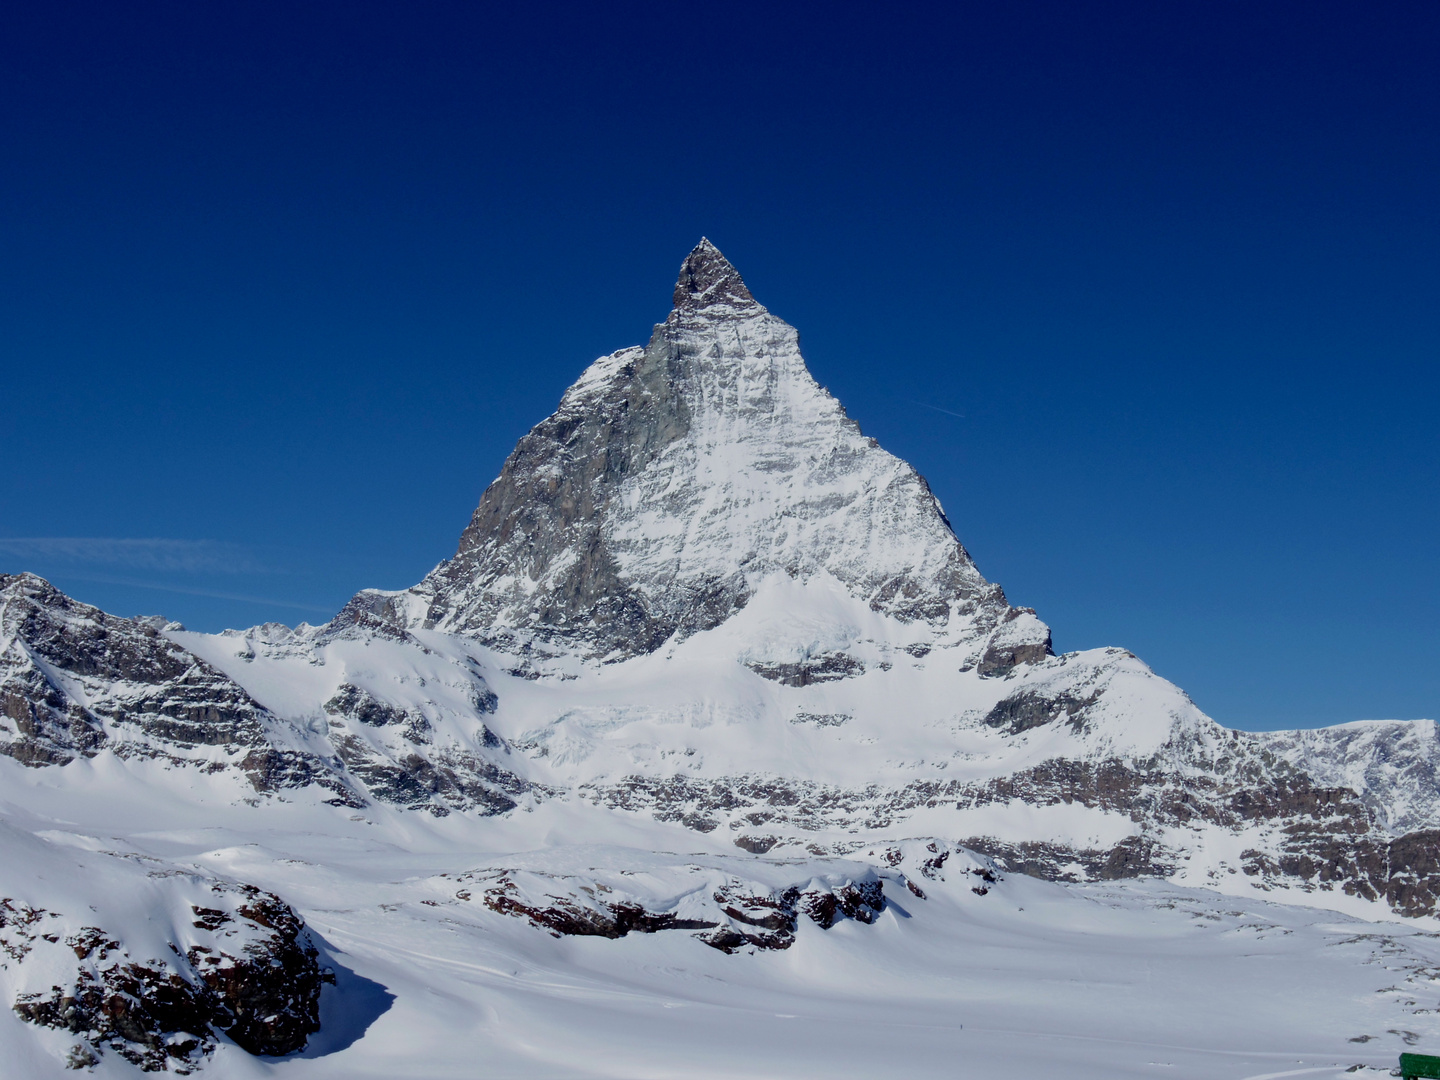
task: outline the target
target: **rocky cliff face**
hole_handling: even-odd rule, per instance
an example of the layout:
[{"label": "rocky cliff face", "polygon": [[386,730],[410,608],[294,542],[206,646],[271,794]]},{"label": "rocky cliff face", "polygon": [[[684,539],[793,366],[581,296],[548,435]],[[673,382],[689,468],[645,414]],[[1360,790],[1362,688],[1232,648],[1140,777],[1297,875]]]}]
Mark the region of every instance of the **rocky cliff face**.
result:
[{"label": "rocky cliff face", "polygon": [[215,745],[264,747],[262,709],[239,687],[163,636],[164,621],[121,620],[70,599],[42,580],[29,575],[0,576],[0,708],[4,718],[0,751],[29,764],[62,764],[112,742],[121,753],[155,753],[171,746]]},{"label": "rocky cliff face", "polygon": [[438,666],[466,717],[460,724],[446,723],[458,711],[429,701],[398,708],[346,679],[343,655],[366,646],[371,630],[340,620],[331,627],[300,632],[268,626],[228,639],[240,643],[235,659],[253,658],[257,644],[313,666],[325,666],[328,654],[336,654],[333,689],[315,708],[283,717],[259,703],[239,682],[183,646],[184,628],[161,620],[121,619],[75,601],[34,575],[0,576],[0,753],[30,766],[60,765],[106,752],[121,758],[195,770],[220,785],[223,777],[261,796],[304,789],[336,805],[359,808],[374,800],[444,815],[454,809],[493,813],[514,808],[515,798],[534,787],[503,768],[504,748],[480,718],[494,707],[494,696],[479,673],[441,661]]}]

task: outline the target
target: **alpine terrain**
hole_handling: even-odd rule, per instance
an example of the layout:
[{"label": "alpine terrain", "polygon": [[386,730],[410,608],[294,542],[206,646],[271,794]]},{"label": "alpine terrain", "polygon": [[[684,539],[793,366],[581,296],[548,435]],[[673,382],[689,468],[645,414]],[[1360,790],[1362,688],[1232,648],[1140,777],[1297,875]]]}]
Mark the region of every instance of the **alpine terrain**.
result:
[{"label": "alpine terrain", "polygon": [[1054,655],[1048,626],[980,574],[922,476],[867,437],[807,371],[794,329],[759,304],[721,252],[704,239],[683,262],[670,313],[645,343],[596,360],[511,453],[447,560],[407,591],[362,590],[328,623],[199,634],[162,618],[118,619],[26,573],[0,576],[0,1038],[8,1075],[197,1073],[218,1077],[1058,1076],[1203,1078],[1387,1074],[1399,1048],[1440,1039],[1440,748],[1433,720],[1260,734],[1226,730],[1122,648]]}]

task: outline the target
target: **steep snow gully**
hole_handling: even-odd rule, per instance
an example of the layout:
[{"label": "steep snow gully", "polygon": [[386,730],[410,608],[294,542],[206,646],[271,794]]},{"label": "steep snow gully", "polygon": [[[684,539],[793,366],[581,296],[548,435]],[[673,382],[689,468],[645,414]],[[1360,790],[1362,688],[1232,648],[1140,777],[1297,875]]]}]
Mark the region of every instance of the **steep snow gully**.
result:
[{"label": "steep snow gully", "polygon": [[18,1075],[203,1071],[215,1077],[447,1077],[871,1076],[899,1068],[917,1076],[1227,1077],[1380,1074],[1400,1048],[1440,1039],[1440,752],[1432,720],[1262,734],[1225,730],[1124,649],[1053,655],[1048,627],[980,574],[921,475],[868,438],[806,370],[795,330],[759,304],[721,252],[704,240],[684,260],[670,313],[644,344],[596,360],[510,455],[448,559],[408,591],[361,591],[329,623],[200,634],[160,618],[120,619],[72,599],[30,573],[0,578],[0,1040]]}]

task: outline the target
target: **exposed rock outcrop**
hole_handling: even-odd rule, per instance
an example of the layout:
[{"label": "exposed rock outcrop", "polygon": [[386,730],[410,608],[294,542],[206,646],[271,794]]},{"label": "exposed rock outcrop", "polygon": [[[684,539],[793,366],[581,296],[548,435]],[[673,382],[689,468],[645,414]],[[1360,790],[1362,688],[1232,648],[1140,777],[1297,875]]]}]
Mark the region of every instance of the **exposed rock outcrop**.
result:
[{"label": "exposed rock outcrop", "polygon": [[523,919],[555,936],[623,937],[629,934],[685,930],[709,946],[730,954],[742,949],[781,950],[792,946],[802,917],[825,930],[846,919],[870,925],[886,907],[885,882],[919,899],[926,897],[919,880],[940,881],[957,874],[982,897],[1002,878],[994,865],[972,853],[941,840],[913,840],[872,852],[874,864],[817,860],[757,861],[746,865],[757,876],[747,876],[724,860],[670,864],[656,861],[638,868],[560,872],[533,868],[495,868],[458,875],[456,897],[461,903],[479,903],[501,914]]},{"label": "exposed rock outcrop", "polygon": [[238,685],[170,640],[149,621],[120,619],[75,601],[35,575],[0,576],[0,697],[6,722],[0,732],[0,752],[32,764],[56,764],[93,753],[104,743],[122,754],[163,755],[172,747],[222,746],[235,749],[267,746],[263,709]]},{"label": "exposed rock outcrop", "polygon": [[111,1051],[145,1071],[189,1072],[214,1050],[218,1031],[252,1054],[283,1056],[304,1048],[309,1036],[319,1029],[319,1002],[324,975],[302,920],[279,898],[250,886],[216,884],[211,889],[210,906],[194,906],[192,943],[170,942],[170,957],[134,957],[120,939],[102,927],[86,925],[67,933],[68,913],[38,909],[10,899],[0,899],[0,947],[13,964],[71,972],[47,991],[20,992],[13,1004],[13,1011],[26,1022],[70,1032],[80,1040],[71,1054],[71,1066],[91,1064]]}]

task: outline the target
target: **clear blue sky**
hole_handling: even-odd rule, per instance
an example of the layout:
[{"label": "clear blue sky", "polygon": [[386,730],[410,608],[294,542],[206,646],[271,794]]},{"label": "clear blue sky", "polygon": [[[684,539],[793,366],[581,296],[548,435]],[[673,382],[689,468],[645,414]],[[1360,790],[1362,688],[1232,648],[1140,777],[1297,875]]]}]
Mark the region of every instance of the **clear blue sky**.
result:
[{"label": "clear blue sky", "polygon": [[0,568],[41,572],[72,594],[121,614],[162,612],[200,629],[327,617],[357,588],[408,586],[446,555],[505,454],[594,356],[643,340],[665,311],[678,262],[703,233],[730,255],[762,303],[800,328],[810,366],[866,429],[928,476],[984,573],[1052,624],[1059,650],[1121,643],[1181,685],[1220,722],[1252,729],[1439,714],[1440,500],[1440,4],[1424,3],[675,4],[265,3],[18,3],[0,13]]}]

